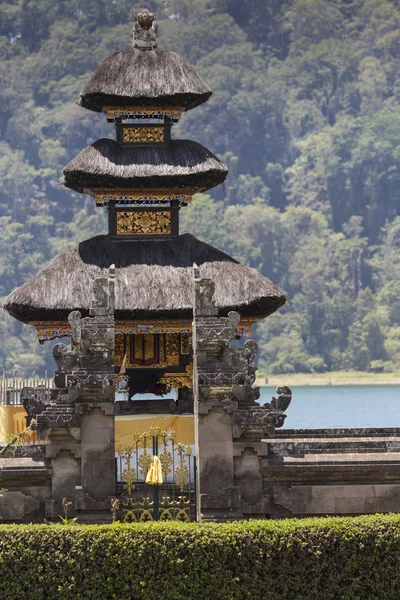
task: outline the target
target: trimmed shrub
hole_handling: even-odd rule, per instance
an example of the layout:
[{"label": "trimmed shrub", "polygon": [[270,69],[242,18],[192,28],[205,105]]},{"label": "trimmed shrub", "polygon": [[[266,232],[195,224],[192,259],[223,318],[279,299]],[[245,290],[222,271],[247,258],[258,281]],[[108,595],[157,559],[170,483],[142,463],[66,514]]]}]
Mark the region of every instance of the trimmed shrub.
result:
[{"label": "trimmed shrub", "polygon": [[32,525],[0,525],[0,600],[112,600],[182,600],[400,600],[400,515],[375,515],[355,518],[322,518],[276,521],[250,521],[225,524],[196,524],[158,523],[131,525],[90,526]]}]

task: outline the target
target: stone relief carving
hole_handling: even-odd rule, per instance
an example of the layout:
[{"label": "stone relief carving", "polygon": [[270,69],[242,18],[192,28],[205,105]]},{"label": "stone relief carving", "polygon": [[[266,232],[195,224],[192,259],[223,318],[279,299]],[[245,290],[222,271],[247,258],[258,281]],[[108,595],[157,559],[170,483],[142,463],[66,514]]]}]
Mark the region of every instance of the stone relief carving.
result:
[{"label": "stone relief carving", "polygon": [[286,416],[284,412],[291,402],[291,390],[285,386],[277,388],[278,397],[263,406],[259,406],[260,389],[254,386],[257,368],[253,365],[259,348],[254,340],[249,340],[241,347],[230,345],[236,334],[240,316],[237,312],[230,312],[227,317],[218,317],[218,311],[214,299],[215,285],[212,280],[200,277],[199,268],[194,264],[194,278],[195,294],[194,320],[196,347],[199,412],[204,413],[208,409],[203,403],[207,403],[209,409],[216,406],[234,414],[234,437],[273,435],[276,427],[281,427]]},{"label": "stone relief carving", "polygon": [[262,406],[250,406],[245,409],[235,411],[233,419],[234,438],[249,437],[253,437],[273,436],[276,428],[282,427],[286,416],[284,412],[290,404],[292,397],[292,393],[289,387],[285,386],[278,386],[276,390],[278,398],[273,397],[271,401]]},{"label": "stone relief carving", "polygon": [[133,32],[133,47],[143,50],[149,50],[157,48],[157,38],[158,26],[155,15],[146,9],[142,9],[136,16]]},{"label": "stone relief carving", "polygon": [[53,348],[53,357],[56,363],[55,378],[55,388],[50,391],[50,398],[41,406],[34,402],[27,393],[27,405],[35,404],[30,412],[35,412],[39,437],[43,438],[48,435],[54,427],[71,429],[80,426],[82,410],[77,411],[75,405],[91,402],[114,402],[114,281],[115,271],[113,265],[109,271],[109,276],[95,279],[93,283],[92,306],[89,317],[82,318],[80,311],[73,311],[68,318],[72,333],[72,349],[68,349],[65,344],[56,344]]}]

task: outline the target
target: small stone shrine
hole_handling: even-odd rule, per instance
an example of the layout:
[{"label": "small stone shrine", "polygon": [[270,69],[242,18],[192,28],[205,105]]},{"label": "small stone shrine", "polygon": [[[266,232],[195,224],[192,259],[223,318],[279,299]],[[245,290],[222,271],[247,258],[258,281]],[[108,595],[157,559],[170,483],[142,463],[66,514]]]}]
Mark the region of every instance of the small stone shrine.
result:
[{"label": "small stone shrine", "polygon": [[52,472],[51,496],[46,498],[46,518],[57,518],[63,496],[73,500],[75,513],[83,520],[104,520],[116,490],[114,435],[115,392],[124,395],[127,401],[144,392],[163,398],[171,389],[177,390],[177,404],[195,412],[201,507],[204,518],[219,519],[265,515],[260,468],[265,446],[262,440],[282,425],[291,394],[285,387],[278,399],[260,408],[253,363],[258,347],[252,340],[237,346],[231,342],[250,335],[252,325],[275,311],[287,301],[284,292],[261,274],[189,234],[179,234],[179,214],[191,201],[193,195],[224,183],[229,169],[215,155],[195,141],[175,139],[171,132],[183,113],[205,102],[212,92],[190,65],[177,54],[158,47],[156,16],[144,9],[136,17],[132,46],[106,57],[83,89],[76,103],[89,110],[104,113],[109,123],[115,126],[116,139],[101,139],[80,152],[63,170],[62,184],[76,192],[91,195],[99,209],[108,211],[108,233],[87,240],[60,255],[5,300],[4,308],[15,318],[36,327],[40,343],[69,336],[72,342],[70,350],[62,343],[53,348],[56,387],[40,406],[26,391],[26,407],[36,419],[39,436],[50,441],[44,447]]}]

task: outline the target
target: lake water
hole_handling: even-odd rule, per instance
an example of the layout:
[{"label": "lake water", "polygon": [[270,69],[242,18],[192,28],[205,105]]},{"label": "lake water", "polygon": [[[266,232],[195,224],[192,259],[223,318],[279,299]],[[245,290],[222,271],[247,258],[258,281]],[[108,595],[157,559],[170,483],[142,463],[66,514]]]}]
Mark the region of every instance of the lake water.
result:
[{"label": "lake water", "polygon": [[[400,385],[359,385],[339,386],[334,385],[330,386],[292,386],[292,401],[286,412],[287,416],[284,428],[321,428],[362,427],[400,427]],[[261,391],[260,404],[270,401],[272,396],[276,396],[275,388],[271,386],[262,386]]]}]

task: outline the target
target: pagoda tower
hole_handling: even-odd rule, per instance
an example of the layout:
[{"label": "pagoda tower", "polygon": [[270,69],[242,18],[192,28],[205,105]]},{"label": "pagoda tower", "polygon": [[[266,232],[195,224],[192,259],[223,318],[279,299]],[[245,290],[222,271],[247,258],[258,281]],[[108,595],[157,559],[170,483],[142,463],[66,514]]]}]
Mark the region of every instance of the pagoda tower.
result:
[{"label": "pagoda tower", "polygon": [[144,9],[137,16],[133,32],[133,46],[112,54],[104,60],[83,89],[77,101],[80,106],[105,114],[109,123],[115,123],[116,139],[101,139],[85,149],[63,169],[62,184],[70,189],[93,196],[98,207],[107,207],[109,232],[84,241],[73,249],[62,253],[28,282],[10,293],[3,306],[14,317],[37,328],[40,342],[72,334],[67,315],[77,309],[86,317],[89,313],[91,296],[88,292],[95,278],[105,276],[110,265],[115,264],[115,362],[116,372],[125,371],[130,377],[131,394],[154,390],[157,394],[169,387],[190,386],[190,335],[193,316],[192,281],[193,262],[198,265],[201,276],[215,280],[215,297],[219,315],[224,316],[234,309],[243,317],[236,334],[249,334],[253,323],[277,310],[287,299],[281,289],[255,270],[242,265],[224,253],[188,234],[179,235],[179,211],[190,203],[194,193],[206,191],[224,182],[228,173],[227,167],[206,148],[194,141],[172,139],[172,129],[183,113],[206,101],[212,92],[188,63],[178,55],[157,46],[157,24],[153,14]]},{"label": "pagoda tower", "polygon": [[214,281],[215,317],[226,318],[233,310],[241,315],[234,332],[236,337],[250,334],[252,324],[274,312],[286,302],[286,296],[281,289],[255,270],[240,264],[233,258],[188,234],[179,234],[179,214],[191,201],[194,194],[212,189],[225,181],[229,170],[215,155],[196,141],[174,139],[172,130],[183,114],[206,101],[212,92],[191,66],[177,54],[158,47],[155,15],[143,9],[136,17],[132,46],[109,55],[94,73],[80,94],[77,103],[86,109],[103,113],[115,129],[115,139],[101,139],[83,150],[63,169],[62,184],[76,192],[92,195],[99,210],[108,210],[108,234],[94,237],[57,256],[32,279],[12,292],[5,301],[4,308],[15,318],[36,327],[40,343],[71,335],[74,328],[68,317],[72,311],[79,311],[83,319],[93,314],[92,288],[95,283],[107,279],[111,265],[114,294],[112,307],[115,336],[114,369],[116,380],[128,398],[147,391],[161,396],[173,388],[178,390],[178,399],[186,400],[193,387],[193,350],[192,341],[194,266],[198,277]]}]

